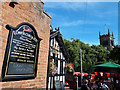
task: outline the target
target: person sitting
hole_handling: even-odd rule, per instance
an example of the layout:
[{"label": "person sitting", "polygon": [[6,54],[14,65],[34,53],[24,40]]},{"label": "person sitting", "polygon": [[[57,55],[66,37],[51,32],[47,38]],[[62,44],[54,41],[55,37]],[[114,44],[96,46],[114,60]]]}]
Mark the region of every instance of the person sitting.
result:
[{"label": "person sitting", "polygon": [[99,84],[99,89],[97,90],[110,90],[108,86],[104,83],[104,85],[101,81]]}]

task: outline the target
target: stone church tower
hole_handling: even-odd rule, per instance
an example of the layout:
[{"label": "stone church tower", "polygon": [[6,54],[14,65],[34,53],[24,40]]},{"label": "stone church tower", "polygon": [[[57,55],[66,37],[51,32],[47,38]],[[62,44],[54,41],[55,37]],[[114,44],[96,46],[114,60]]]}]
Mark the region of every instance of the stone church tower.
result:
[{"label": "stone church tower", "polygon": [[113,31],[111,36],[110,32],[108,28],[108,34],[100,35],[100,31],[99,33],[100,45],[104,46],[105,48],[106,49],[110,51],[113,50],[114,46],[114,40]]}]

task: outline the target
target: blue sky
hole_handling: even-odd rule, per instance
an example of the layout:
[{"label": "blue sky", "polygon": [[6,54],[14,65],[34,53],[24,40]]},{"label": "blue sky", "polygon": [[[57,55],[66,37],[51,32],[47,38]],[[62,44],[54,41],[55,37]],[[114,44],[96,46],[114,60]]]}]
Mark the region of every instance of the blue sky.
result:
[{"label": "blue sky", "polygon": [[[89,43],[90,45],[95,44],[95,45],[99,45],[99,32],[100,30],[101,34],[107,34],[107,29],[109,28],[111,35],[113,31],[113,33],[115,38],[115,44],[118,44],[118,3],[116,2],[45,2],[44,9],[52,18],[51,21],[51,26],[52,24],[53,28],[60,27],[60,31],[65,39],[69,40],[72,38],[77,38],[86,43]],[[106,25],[106,30],[105,27],[105,23]]]}]

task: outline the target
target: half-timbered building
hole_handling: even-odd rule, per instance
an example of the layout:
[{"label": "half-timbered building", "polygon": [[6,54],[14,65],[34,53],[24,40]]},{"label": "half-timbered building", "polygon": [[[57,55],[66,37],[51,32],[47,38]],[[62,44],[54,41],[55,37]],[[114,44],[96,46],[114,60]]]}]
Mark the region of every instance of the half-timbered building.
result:
[{"label": "half-timbered building", "polygon": [[[59,28],[55,28],[54,32],[51,26],[50,35],[50,41],[49,54],[48,67],[48,71],[47,84],[47,88],[52,89],[61,87],[59,88],[62,88],[65,83],[65,70],[64,68],[67,61],[68,63],[69,58],[69,54],[68,54],[64,44],[62,36],[59,30]],[[51,68],[55,68],[51,66],[51,62],[55,63],[53,64],[56,68],[57,69],[55,74],[54,71],[55,70],[51,71]],[[57,85],[59,86],[56,86]]]}]

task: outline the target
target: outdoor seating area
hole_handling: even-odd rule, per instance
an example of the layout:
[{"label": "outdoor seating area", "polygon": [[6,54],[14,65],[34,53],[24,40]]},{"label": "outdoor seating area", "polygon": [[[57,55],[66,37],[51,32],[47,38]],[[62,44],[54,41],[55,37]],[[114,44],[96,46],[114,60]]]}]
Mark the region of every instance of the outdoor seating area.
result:
[{"label": "outdoor seating area", "polygon": [[[119,71],[120,69],[120,65],[112,62],[108,62],[106,63],[95,65],[92,67],[96,69],[94,70],[100,70],[100,71],[88,73],[82,73],[82,78],[83,76],[82,81],[82,85],[86,79],[87,81],[88,79],[88,85],[91,90],[99,90],[98,88],[100,83],[106,84],[109,88],[111,90],[120,90],[120,75]],[[65,85],[66,89],[67,87],[71,88],[70,84],[71,86],[71,82],[73,82],[75,82],[74,85],[77,89],[80,89],[81,87],[81,72],[73,72],[75,73],[71,73],[67,74],[66,78],[67,77],[70,78],[70,76],[76,78],[75,81],[72,81],[74,79],[68,79],[71,80],[71,81],[70,83],[70,81],[66,81]],[[97,69],[99,68],[107,68],[105,69]],[[102,70],[104,71],[101,71]]]}]

